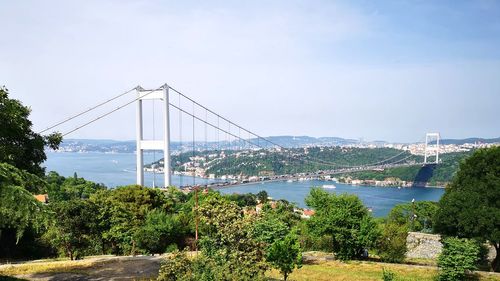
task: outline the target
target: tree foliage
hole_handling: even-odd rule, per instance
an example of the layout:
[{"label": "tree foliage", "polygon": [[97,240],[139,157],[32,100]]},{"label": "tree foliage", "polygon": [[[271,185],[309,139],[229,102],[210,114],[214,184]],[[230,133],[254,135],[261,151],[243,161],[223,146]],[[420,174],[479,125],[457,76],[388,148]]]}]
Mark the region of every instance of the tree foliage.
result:
[{"label": "tree foliage", "polygon": [[377,248],[378,254],[382,261],[397,263],[401,262],[405,259],[405,255],[407,250],[407,246],[406,241],[408,234],[408,228],[407,224],[400,225],[395,223],[388,223],[383,226],[381,234],[377,242]]},{"label": "tree foliage", "polygon": [[267,251],[266,259],[272,266],[280,271],[283,275],[285,281],[287,280],[289,274],[293,272],[294,268],[300,268],[302,265],[302,255],[300,246],[296,234],[290,233],[283,238],[276,241],[271,245]]},{"label": "tree foliage", "polygon": [[290,230],[287,225],[287,224],[276,218],[270,218],[263,216],[258,218],[255,222],[251,227],[251,232],[253,237],[259,241],[264,243],[267,247],[272,244],[276,241],[283,238],[288,234]]},{"label": "tree foliage", "polygon": [[268,193],[264,190],[259,191],[256,195],[257,199],[259,202],[260,203],[266,203],[268,200]]},{"label": "tree foliage", "polygon": [[394,223],[400,225],[408,225],[409,231],[430,232],[432,231],[434,217],[438,209],[438,206],[436,202],[426,201],[417,201],[413,203],[408,203],[398,204],[392,208],[387,218],[389,223]]},{"label": "tree foliage", "polygon": [[85,254],[85,250],[99,243],[94,243],[99,236],[96,219],[97,215],[97,207],[91,202],[87,200],[76,199],[67,201],[56,202],[50,203],[50,221],[48,229],[43,237],[62,253],[66,254],[72,260]]},{"label": "tree foliage", "polygon": [[332,236],[334,252],[339,259],[347,260],[361,257],[364,249],[374,246],[376,240],[379,234],[377,226],[367,209],[358,197],[354,195],[343,194],[341,195],[331,194],[319,188],[312,188],[310,193],[306,198],[307,205],[315,209],[316,213],[308,222],[309,228],[321,236],[327,234]]},{"label": "tree foliage", "polygon": [[460,164],[460,167],[456,175],[439,202],[439,209],[436,214],[435,225],[435,230],[442,234],[450,236],[455,236],[463,238],[473,238],[483,241],[488,241],[497,250],[497,255],[492,263],[492,268],[496,271],[500,270],[499,251],[500,253],[500,146],[478,150],[470,157]]},{"label": "tree foliage", "polygon": [[96,204],[99,208],[98,214],[99,224],[104,242],[111,247],[111,252],[115,254],[135,254],[137,250],[134,235],[143,225],[149,211],[156,209],[161,210],[165,208],[166,200],[165,196],[160,190],[134,185],[128,186],[118,187],[112,190],[100,191],[91,196],[90,200]]},{"label": "tree foliage", "polygon": [[147,214],[144,225],[138,229],[138,230],[134,235],[134,240],[136,241],[137,247],[149,254],[159,254],[164,253],[168,245],[179,242],[186,233],[185,227],[179,219],[178,215],[170,214],[160,210],[154,209]]},{"label": "tree foliage", "polygon": [[254,218],[244,216],[241,208],[234,203],[220,196],[216,195],[206,200],[200,207],[199,212],[203,226],[203,237],[200,243],[203,255],[213,264],[214,271],[212,273],[217,275],[215,280],[254,280],[262,278],[267,266],[264,261],[264,254],[261,243],[260,243],[252,237],[251,226],[254,222]]},{"label": "tree foliage", "polygon": [[43,180],[36,176],[21,170],[7,163],[0,163],[0,236],[1,230],[6,228],[15,229],[17,241],[21,238],[26,228],[31,227],[37,228],[42,226],[45,218],[43,205],[34,198],[30,191],[37,191],[44,188],[46,184]]},{"label": "tree foliage", "polygon": [[48,183],[47,188],[47,192],[49,197],[51,201],[65,201],[75,199],[88,199],[93,194],[99,190],[104,190],[107,188],[102,184],[98,184],[78,177],[76,172],[73,177],[63,177],[55,172],[51,171],[46,177]]},{"label": "tree foliage", "polygon": [[450,281],[465,280],[467,273],[476,269],[476,265],[480,251],[479,247],[477,242],[472,240],[451,237],[443,240],[443,250],[438,259],[438,266],[441,270],[438,280],[443,281]]},{"label": "tree foliage", "polygon": [[176,251],[168,258],[163,260],[159,272],[158,281],[186,281],[193,280],[192,262],[187,256],[185,252]]},{"label": "tree foliage", "polygon": [[12,165],[20,169],[39,176],[43,176],[45,170],[39,165],[47,159],[44,150],[46,144],[55,150],[57,148],[62,139],[61,135],[57,133],[47,136],[43,136],[37,133],[32,130],[32,123],[29,119],[30,109],[17,100],[8,98],[8,90],[4,87],[0,87],[0,162],[7,163]]}]

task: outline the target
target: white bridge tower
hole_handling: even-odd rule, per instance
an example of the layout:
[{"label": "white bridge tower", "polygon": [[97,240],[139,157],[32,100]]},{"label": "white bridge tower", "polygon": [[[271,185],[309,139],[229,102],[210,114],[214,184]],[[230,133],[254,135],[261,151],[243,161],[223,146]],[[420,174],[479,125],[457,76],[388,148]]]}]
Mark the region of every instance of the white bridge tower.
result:
[{"label": "white bridge tower", "polygon": [[[424,164],[428,164],[427,160],[429,156],[435,156],[435,160],[434,164],[438,164],[439,162],[439,151],[440,147],[439,143],[440,139],[440,134],[438,133],[428,133],[427,132],[425,141],[424,160]],[[435,142],[432,144],[430,143]]]},{"label": "white bridge tower", "polygon": [[[136,153],[137,185],[144,185],[144,165],[143,154],[144,150],[163,150],[164,154],[164,166],[163,170],[164,174],[164,187],[167,187],[171,185],[170,145],[169,104],[169,86],[166,84],[157,90],[145,90],[139,86],[136,89],[138,97],[136,115]],[[143,122],[142,101],[144,100],[161,100],[163,107],[163,140],[143,140]]]}]

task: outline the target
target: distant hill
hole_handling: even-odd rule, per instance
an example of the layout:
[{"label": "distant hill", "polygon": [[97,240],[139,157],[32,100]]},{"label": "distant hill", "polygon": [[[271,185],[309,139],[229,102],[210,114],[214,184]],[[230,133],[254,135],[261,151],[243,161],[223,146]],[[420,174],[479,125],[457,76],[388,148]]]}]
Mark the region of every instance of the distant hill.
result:
[{"label": "distant hill", "polygon": [[[88,152],[119,153],[133,153],[136,149],[136,142],[132,140],[123,141],[100,139],[65,139],[60,146],[60,151],[71,152]],[[284,147],[293,148],[311,146],[339,146],[359,143],[358,140],[340,138],[338,137],[323,137],[317,138],[306,136],[272,136],[265,139]],[[202,142],[196,141],[195,145],[197,149],[232,149],[247,148],[250,146],[242,141],[234,141],[230,142],[226,141],[216,142]],[[182,148],[184,151],[192,149],[192,141],[187,141],[183,142],[173,141],[171,144],[172,150],[177,151]],[[250,142],[257,144],[263,147],[272,147],[273,145],[260,139],[250,139]]]},{"label": "distant hill", "polygon": [[498,138],[489,138],[491,139],[472,137],[474,138],[458,139],[444,139],[440,140],[440,143],[445,144],[452,144],[461,145],[467,143],[477,143],[475,142],[482,143],[500,143],[500,137]]},{"label": "distant hill", "polygon": [[360,142],[358,140],[339,138],[341,137],[321,137],[317,138],[308,136],[270,136],[265,138],[266,139],[281,146],[291,148],[303,147],[308,146],[339,146],[343,145],[356,144]]},{"label": "distant hill", "polygon": [[[60,146],[60,151],[71,152],[91,152],[114,153],[133,153],[136,149],[136,144],[134,140],[121,141],[104,139],[65,139]],[[307,136],[271,136],[265,138],[268,140],[283,147],[292,148],[319,146],[340,146],[361,144],[359,140],[336,137],[319,137],[319,138]],[[242,141],[222,141],[220,142],[195,142],[195,147],[202,150],[209,149],[234,149],[251,148],[248,144]],[[439,143],[446,144],[454,144],[459,145],[467,143],[473,143],[477,142],[484,143],[500,143],[500,138],[495,138],[487,139],[473,137],[475,138],[457,139],[442,139]],[[192,150],[192,142],[188,140],[184,142],[175,141],[171,142],[171,147],[173,151],[187,151]],[[273,145],[260,139],[250,139],[250,142],[257,144],[263,147],[272,147]],[[389,142],[381,140],[363,142],[363,144],[372,144],[380,147]]]}]

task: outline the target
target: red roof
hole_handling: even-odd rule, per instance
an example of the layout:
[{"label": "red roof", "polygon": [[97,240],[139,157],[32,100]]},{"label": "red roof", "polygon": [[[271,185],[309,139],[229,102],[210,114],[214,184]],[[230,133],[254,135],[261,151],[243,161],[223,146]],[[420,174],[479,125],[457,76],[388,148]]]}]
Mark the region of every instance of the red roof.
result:
[{"label": "red roof", "polygon": [[303,214],[307,216],[311,216],[315,214],[315,211],[313,210],[308,209],[304,209]]},{"label": "red roof", "polygon": [[39,201],[39,202],[46,203],[48,202],[48,195],[46,194],[40,194],[38,195],[34,195],[35,199]]}]

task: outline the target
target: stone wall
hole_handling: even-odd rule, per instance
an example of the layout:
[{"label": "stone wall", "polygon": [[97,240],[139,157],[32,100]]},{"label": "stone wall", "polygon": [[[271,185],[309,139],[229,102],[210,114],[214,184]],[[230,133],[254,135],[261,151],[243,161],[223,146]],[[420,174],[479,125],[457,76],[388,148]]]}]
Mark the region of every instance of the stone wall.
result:
[{"label": "stone wall", "polygon": [[440,235],[415,232],[409,232],[407,238],[407,252],[406,254],[407,258],[419,258],[434,259],[438,257],[442,250],[442,244],[440,241],[441,238]]},{"label": "stone wall", "polygon": [[[442,250],[442,243],[440,242],[441,236],[436,234],[430,234],[415,232],[409,232],[407,238],[407,249],[406,258],[415,258],[436,259]],[[487,259],[491,262],[494,258],[496,254],[494,247],[488,244],[484,244],[488,249],[488,254]]]}]

